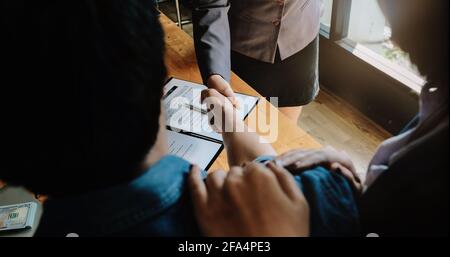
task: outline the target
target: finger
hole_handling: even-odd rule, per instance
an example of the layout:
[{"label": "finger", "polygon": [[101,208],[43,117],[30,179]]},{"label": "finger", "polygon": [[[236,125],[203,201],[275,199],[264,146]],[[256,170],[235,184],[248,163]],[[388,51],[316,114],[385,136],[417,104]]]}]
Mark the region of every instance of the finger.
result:
[{"label": "finger", "polygon": [[205,97],[202,102],[202,104],[205,104],[207,110],[210,115],[216,114],[221,111],[221,108],[222,104],[218,98],[214,96],[210,95],[205,95]]},{"label": "finger", "polygon": [[303,152],[298,152],[291,155],[285,158],[283,161],[285,165],[284,167],[293,173],[297,173],[313,168],[317,166],[323,165],[327,167],[326,159],[321,152],[317,151],[307,151]]},{"label": "finger", "polygon": [[348,169],[344,166],[339,163],[333,163],[331,166],[331,170],[340,174],[346,178],[350,183],[355,190],[359,193],[361,193],[363,188],[361,181],[361,180],[358,175],[354,173],[350,170]]},{"label": "finger", "polygon": [[208,177],[206,180],[206,185],[208,192],[211,197],[213,197],[220,193],[220,192],[223,187],[226,176],[226,175],[225,171],[221,170],[217,170],[208,175]]},{"label": "finger", "polygon": [[213,88],[217,90],[219,93],[228,98],[228,100],[232,103],[234,107],[239,108],[239,102],[238,102],[234,92],[230,84],[222,78],[220,81],[220,83],[214,83],[214,84]]},{"label": "finger", "polygon": [[299,170],[305,170],[313,168],[319,166],[323,166],[329,169],[329,165],[328,160],[326,156],[323,152],[319,151],[314,151],[316,152],[310,152],[305,154],[299,158],[298,159],[293,165],[291,165],[294,169]]},{"label": "finger", "polygon": [[339,163],[340,159],[339,154],[335,151],[329,148],[325,148],[321,150],[310,150],[296,151],[288,154],[281,159],[281,161],[288,170],[292,172],[299,172],[313,168],[318,166],[322,166],[329,169],[332,162],[338,161]]},{"label": "finger", "polygon": [[284,167],[291,166],[298,168],[310,168],[316,165],[324,165],[329,168],[329,163],[331,163],[330,159],[333,160],[337,159],[337,151],[330,147],[326,147],[320,150],[293,150],[281,155],[275,159],[277,164],[283,164]]},{"label": "finger", "polygon": [[249,162],[246,166],[245,170],[244,171],[244,175],[251,175],[256,174],[254,175],[264,174],[270,176],[274,176],[273,172],[272,172],[265,166],[259,163],[255,162]]},{"label": "finger", "polygon": [[328,146],[326,146],[322,151],[327,157],[328,162],[330,165],[335,162],[339,163],[345,167],[353,171],[355,170],[355,169],[351,160],[350,156],[344,151],[337,151],[334,147]]},{"label": "finger", "polygon": [[220,103],[224,97],[222,94],[215,89],[213,88],[209,88],[211,89],[206,89],[201,92],[201,103],[205,102],[205,100],[216,102]]},{"label": "finger", "polygon": [[203,210],[206,206],[206,205],[208,198],[208,194],[206,186],[201,176],[201,173],[199,167],[195,165],[193,165],[190,172],[189,177],[189,184],[191,195],[193,201],[194,207],[197,210]]},{"label": "finger", "polygon": [[236,96],[233,96],[231,99],[231,101],[234,107],[238,110],[242,109],[241,108],[241,106],[240,102]]},{"label": "finger", "polygon": [[210,89],[202,91],[201,96],[201,102],[202,104],[206,104],[207,106],[208,111],[210,111],[217,107],[217,108],[221,109],[219,108],[224,104],[221,100],[221,98],[224,98],[214,89]]},{"label": "finger", "polygon": [[239,107],[239,103],[234,92],[230,86],[226,86],[222,92],[223,95],[227,97],[229,101],[233,104],[233,106],[237,108]]},{"label": "finger", "polygon": [[227,175],[227,180],[239,178],[243,176],[243,169],[240,167],[233,167],[231,168],[230,169],[230,170]]},{"label": "finger", "polygon": [[227,88],[231,88],[230,84],[226,81],[226,80],[222,79],[219,81],[221,82],[215,83],[213,88],[214,88],[219,92],[222,94],[224,94],[224,93]]},{"label": "finger", "polygon": [[211,95],[211,91],[214,89],[206,89],[201,91],[200,103],[202,104],[205,100],[206,99],[210,97]]},{"label": "finger", "polygon": [[339,161],[336,162],[346,168],[347,171],[351,172],[355,179],[358,183],[361,183],[361,180],[359,174],[357,173],[352,161],[351,160],[349,155],[344,151],[341,152],[342,159]]},{"label": "finger", "polygon": [[231,167],[229,171],[225,180],[225,185],[227,188],[228,186],[227,191],[231,191],[229,189],[237,184],[238,184],[243,181],[243,168],[239,167],[235,166],[237,167]]},{"label": "finger", "polygon": [[240,185],[242,185],[243,181],[243,169],[240,167],[232,167],[228,173],[226,178],[225,181],[224,187],[226,194],[227,198],[235,203],[239,202],[238,201],[242,196],[240,192]]},{"label": "finger", "polygon": [[296,150],[292,150],[284,153],[275,158],[274,160],[277,165],[284,167],[294,164],[298,159],[310,152],[310,150],[302,150],[298,149]]},{"label": "finger", "polygon": [[300,190],[299,187],[294,178],[287,170],[281,167],[276,165],[272,162],[268,162],[270,163],[267,163],[267,167],[274,173],[282,189],[292,201],[300,198],[303,198],[303,195]]},{"label": "finger", "polygon": [[340,163],[345,167],[349,169],[358,179],[360,179],[358,174],[357,173],[352,161],[351,162],[351,157],[349,155],[346,151],[341,151],[341,161],[337,161]]}]

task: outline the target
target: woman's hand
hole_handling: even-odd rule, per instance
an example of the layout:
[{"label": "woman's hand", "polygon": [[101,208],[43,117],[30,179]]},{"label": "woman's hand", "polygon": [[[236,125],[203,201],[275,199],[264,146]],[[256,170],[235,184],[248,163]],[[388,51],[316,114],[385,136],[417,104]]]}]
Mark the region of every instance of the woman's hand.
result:
[{"label": "woman's hand", "polygon": [[207,105],[210,124],[214,130],[221,133],[228,132],[235,132],[239,130],[239,128],[243,129],[243,121],[238,118],[237,111],[230,100],[215,89],[207,89],[202,91],[201,96],[201,102]]},{"label": "woman's hand", "polygon": [[337,172],[347,178],[357,192],[362,192],[363,187],[362,183],[350,158],[345,152],[339,152],[331,147],[326,147],[320,150],[293,150],[281,155],[274,160],[280,166],[284,167],[295,174],[318,166],[324,167],[331,171]]},{"label": "woman's hand", "polygon": [[206,183],[202,180],[198,167],[193,167],[189,176],[190,188],[197,220],[202,231],[207,236],[309,236],[309,207],[303,195],[293,177],[288,171],[271,163],[266,166],[255,163],[249,163],[245,168],[239,167],[234,167],[227,173],[221,170],[216,171],[207,176]]},{"label": "woman's hand", "polygon": [[230,85],[222,76],[218,75],[212,75],[208,78],[207,85],[210,89],[214,89],[221,94],[229,99],[232,104],[237,108],[239,104],[236,97],[234,92]]}]

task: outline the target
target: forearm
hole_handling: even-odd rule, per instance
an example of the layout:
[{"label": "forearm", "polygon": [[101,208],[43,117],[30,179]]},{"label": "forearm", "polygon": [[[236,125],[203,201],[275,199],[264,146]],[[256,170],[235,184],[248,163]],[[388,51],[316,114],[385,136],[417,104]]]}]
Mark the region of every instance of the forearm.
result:
[{"label": "forearm", "polygon": [[210,124],[213,129],[222,133],[225,146],[228,156],[228,161],[230,166],[239,166],[246,162],[252,161],[258,157],[264,155],[276,155],[275,151],[269,143],[265,143],[264,139],[260,137],[257,133],[248,128],[238,114],[238,110],[233,105],[229,98],[227,98],[215,89],[207,89],[202,92],[202,103],[205,103],[210,112]]},{"label": "forearm", "polygon": [[228,18],[229,2],[228,0],[194,0],[193,17],[194,37],[197,59],[204,83],[206,83],[210,76],[216,74],[221,76],[229,82],[231,74],[230,47],[230,35]]},{"label": "forearm", "polygon": [[225,146],[227,153],[228,158],[228,162],[230,166],[239,166],[246,162],[252,161],[260,156],[266,155],[275,156],[277,155],[271,144],[265,142],[257,133],[250,130],[244,125],[244,132],[229,132],[223,133],[223,137]]}]

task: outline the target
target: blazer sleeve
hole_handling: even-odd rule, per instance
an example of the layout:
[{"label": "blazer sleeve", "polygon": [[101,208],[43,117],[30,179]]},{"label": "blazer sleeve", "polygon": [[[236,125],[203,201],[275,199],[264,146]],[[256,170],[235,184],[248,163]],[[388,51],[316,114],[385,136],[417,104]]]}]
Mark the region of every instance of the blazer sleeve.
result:
[{"label": "blazer sleeve", "polygon": [[230,33],[228,17],[228,13],[230,6],[230,0],[194,0],[193,19],[194,39],[197,59],[204,83],[206,83],[209,76],[216,74],[221,75],[225,80],[230,81],[231,73],[230,46]]}]

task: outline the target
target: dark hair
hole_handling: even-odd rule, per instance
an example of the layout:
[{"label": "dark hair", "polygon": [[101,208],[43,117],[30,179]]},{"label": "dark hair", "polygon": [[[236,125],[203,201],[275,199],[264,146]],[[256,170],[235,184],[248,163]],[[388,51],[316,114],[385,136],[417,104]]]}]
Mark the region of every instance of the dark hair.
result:
[{"label": "dark hair", "polygon": [[402,49],[410,54],[411,59],[418,67],[422,75],[426,76],[429,81],[448,87],[449,51],[448,52],[449,40],[449,0],[435,0],[431,1],[417,0],[379,0],[384,12],[391,26],[393,39]]},{"label": "dark hair", "polygon": [[54,195],[64,195],[77,193],[130,180],[142,166],[142,162],[155,142],[159,129],[160,101],[166,72],[163,60],[163,33],[152,0],[99,0],[29,1],[12,0],[3,2],[1,25],[4,29],[1,53],[4,68],[1,81],[2,115],[2,132],[1,136],[2,160],[0,164],[0,179],[10,184],[22,185],[35,193]]}]

